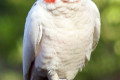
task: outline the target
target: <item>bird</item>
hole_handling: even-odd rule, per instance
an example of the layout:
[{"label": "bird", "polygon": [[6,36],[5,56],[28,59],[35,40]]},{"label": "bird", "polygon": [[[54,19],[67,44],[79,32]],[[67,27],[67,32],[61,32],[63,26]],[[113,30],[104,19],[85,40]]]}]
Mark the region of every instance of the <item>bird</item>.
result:
[{"label": "bird", "polygon": [[95,49],[99,41],[100,35],[101,22],[100,19],[100,13],[98,8],[95,3],[91,0],[37,0],[33,5],[29,12],[28,13],[25,24],[23,42],[23,76],[24,80],[73,80],[78,72],[82,70],[88,62],[90,59],[91,54]]}]

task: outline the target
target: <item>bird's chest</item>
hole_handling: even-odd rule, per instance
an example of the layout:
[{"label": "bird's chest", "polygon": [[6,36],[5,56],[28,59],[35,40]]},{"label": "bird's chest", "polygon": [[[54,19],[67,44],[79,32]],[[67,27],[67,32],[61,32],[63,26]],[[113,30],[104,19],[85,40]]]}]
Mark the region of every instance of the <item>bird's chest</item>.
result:
[{"label": "bird's chest", "polygon": [[[79,67],[81,63],[83,64],[85,56],[91,46],[93,37],[92,34],[93,30],[91,29],[67,29],[69,30],[62,28],[51,28],[43,27],[42,39],[39,46],[40,46],[39,49],[38,53],[39,51],[37,58],[38,56],[38,60],[36,60],[40,63],[35,66],[40,66],[38,67],[46,69],[49,68],[47,67],[52,65],[51,69],[52,67],[53,69],[53,67],[61,71],[63,70],[64,72],[64,69],[67,70],[67,68],[72,67],[74,66],[69,63],[75,63],[77,64],[73,64],[79,68],[81,67]],[[70,66],[63,67],[67,64],[70,64],[68,65]]]},{"label": "bird's chest", "polygon": [[61,57],[63,55],[68,55],[77,54],[83,51],[84,49],[85,51],[85,47],[87,48],[90,43],[91,45],[92,39],[92,31],[90,30],[87,31],[83,30],[70,30],[58,29],[60,28],[56,29],[43,28],[43,35],[41,43],[41,47],[43,51],[43,55],[44,53],[47,57],[47,53],[48,55],[52,53],[53,53],[53,55],[55,54]]},{"label": "bird's chest", "polygon": [[[38,55],[40,64],[43,64],[42,67],[46,67],[50,65],[53,65],[54,67],[58,66],[58,63],[62,63],[63,66],[70,62],[74,62],[74,60],[76,60],[75,63],[80,62],[85,56],[91,46],[93,37],[93,25],[89,17],[83,19],[83,17],[87,14],[76,14],[74,18],[73,17],[67,18],[66,18],[62,16],[49,16],[49,21],[47,18],[47,24],[45,23],[43,23],[42,38],[41,43],[40,41],[39,53]],[[80,56],[82,58],[76,58]],[[78,18],[77,18],[78,16],[82,16]]]}]

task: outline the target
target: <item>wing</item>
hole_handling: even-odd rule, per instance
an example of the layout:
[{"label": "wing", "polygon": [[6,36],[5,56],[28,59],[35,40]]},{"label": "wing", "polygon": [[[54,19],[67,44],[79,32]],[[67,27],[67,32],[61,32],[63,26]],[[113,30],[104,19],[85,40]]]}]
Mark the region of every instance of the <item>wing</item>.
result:
[{"label": "wing", "polygon": [[41,40],[42,34],[42,25],[40,24],[40,20],[37,19],[39,18],[35,16],[38,15],[36,11],[35,13],[37,7],[38,6],[34,5],[28,15],[26,19],[25,29],[24,33],[23,46],[23,72],[24,80],[28,80],[29,76],[30,68],[32,65],[32,61],[33,63],[36,54],[36,50]]},{"label": "wing", "polygon": [[93,3],[92,0],[90,5],[92,6],[92,9],[91,9],[94,15],[95,21],[95,23],[93,35],[93,39],[92,48],[89,53],[86,54],[86,61],[87,63],[90,59],[91,52],[94,51],[94,50],[96,47],[100,37],[100,25],[101,27],[100,19],[100,15],[99,11],[97,7],[94,3],[94,1]]},{"label": "wing", "polygon": [[100,30],[101,26],[100,28],[101,24],[100,19],[100,14],[98,10],[98,9],[95,4],[93,4],[95,9],[94,10],[96,15],[95,16],[95,23],[93,36],[93,40],[92,51],[96,48],[98,42],[100,37]]},{"label": "wing", "polygon": [[92,52],[96,47],[100,37],[100,18],[97,18],[96,20],[96,24],[94,28],[93,39]]}]

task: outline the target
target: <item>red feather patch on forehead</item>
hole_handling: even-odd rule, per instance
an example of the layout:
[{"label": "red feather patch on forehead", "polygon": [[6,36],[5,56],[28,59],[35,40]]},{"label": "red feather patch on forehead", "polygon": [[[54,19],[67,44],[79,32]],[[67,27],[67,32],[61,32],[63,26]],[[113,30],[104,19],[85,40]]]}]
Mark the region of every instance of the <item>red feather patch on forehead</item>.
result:
[{"label": "red feather patch on forehead", "polygon": [[55,0],[45,0],[46,3],[55,3]]}]

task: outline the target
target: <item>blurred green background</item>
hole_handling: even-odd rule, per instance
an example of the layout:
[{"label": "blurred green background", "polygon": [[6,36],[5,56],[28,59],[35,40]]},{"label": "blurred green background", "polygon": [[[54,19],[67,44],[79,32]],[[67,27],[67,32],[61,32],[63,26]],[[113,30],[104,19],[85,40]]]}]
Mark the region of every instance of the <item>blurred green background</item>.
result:
[{"label": "blurred green background", "polygon": [[[101,15],[101,21],[102,25],[101,32],[101,38],[98,45],[96,49],[92,54],[90,62],[87,65],[83,70],[84,71],[81,72],[76,76],[75,80],[120,80],[120,0],[94,0],[100,11]],[[23,80],[22,75],[22,42],[24,29],[25,19],[27,15],[27,14],[35,0],[0,0],[0,80]]]}]

